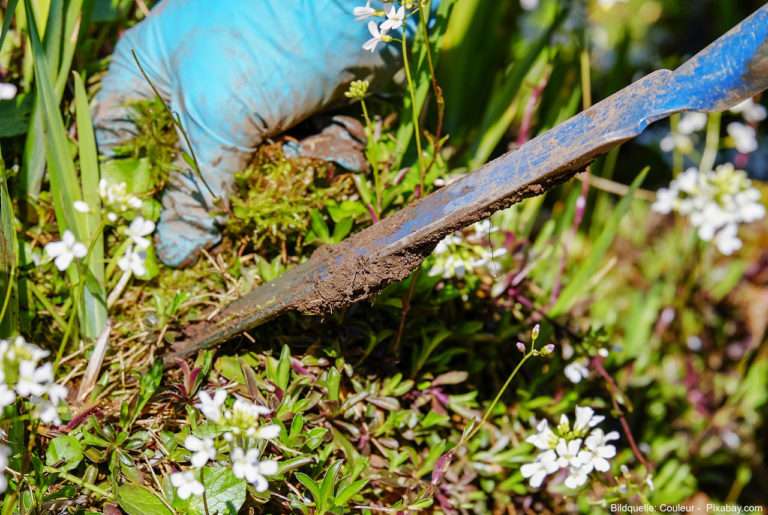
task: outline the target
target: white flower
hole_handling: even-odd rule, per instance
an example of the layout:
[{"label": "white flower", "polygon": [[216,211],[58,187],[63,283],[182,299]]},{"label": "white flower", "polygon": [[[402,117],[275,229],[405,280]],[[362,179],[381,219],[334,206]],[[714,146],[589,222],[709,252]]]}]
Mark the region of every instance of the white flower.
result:
[{"label": "white flower", "polygon": [[615,4],[627,2],[629,0],[598,0],[598,6],[606,10],[612,8]]},{"label": "white flower", "polygon": [[650,208],[654,211],[663,214],[667,214],[674,210],[677,204],[678,192],[672,189],[664,188],[660,188],[656,193],[656,199]]},{"label": "white flower", "polygon": [[352,14],[356,17],[354,21],[362,21],[375,15],[376,11],[370,7],[370,0],[368,0],[365,7],[355,7]]},{"label": "white flower", "polygon": [[54,263],[59,271],[63,271],[67,269],[74,258],[82,258],[86,256],[87,252],[87,248],[84,244],[77,242],[75,236],[70,230],[66,230],[62,236],[62,240],[46,244],[44,248],[46,253],[51,257],[55,258]]},{"label": "white flower", "polygon": [[153,233],[155,226],[154,222],[147,220],[140,216],[137,216],[132,222],[129,227],[125,230],[125,234],[135,243],[138,248],[145,250],[150,246],[150,240],[144,237]]},{"label": "white flower", "polygon": [[53,381],[53,369],[51,363],[47,363],[37,368],[35,362],[25,360],[20,362],[19,367],[18,379],[16,385],[16,391],[19,396],[24,397],[41,397],[47,392],[46,384]]},{"label": "white flower", "polygon": [[472,243],[482,243],[486,241],[490,234],[499,230],[499,227],[492,225],[490,219],[485,219],[472,225],[470,228],[474,230],[474,234],[468,237],[467,240]]},{"label": "white flower", "polygon": [[205,490],[204,485],[198,481],[193,471],[171,473],[171,483],[177,490],[177,494],[179,498],[184,500],[189,498],[192,495],[198,496],[202,495]]},{"label": "white flower", "polygon": [[539,449],[544,450],[554,449],[558,442],[558,438],[549,427],[546,419],[539,421],[536,427],[537,433],[528,437],[525,441],[532,444]]},{"label": "white flower", "polygon": [[589,370],[587,367],[588,361],[585,357],[581,359],[576,360],[565,366],[564,370],[564,374],[572,383],[577,384],[583,379],[589,378]]},{"label": "white flower", "polygon": [[684,154],[690,153],[694,149],[693,142],[689,136],[677,133],[669,133],[660,142],[660,148],[665,152],[669,152],[676,150]]},{"label": "white flower", "polygon": [[570,466],[578,468],[582,465],[579,455],[582,439],[578,438],[573,440],[567,441],[563,438],[560,438],[555,448],[558,456],[557,459],[557,463],[559,467],[566,467]]},{"label": "white flower", "polygon": [[741,113],[747,122],[758,122],[764,120],[768,115],[768,110],[762,105],[754,102],[754,101],[751,97],[743,102],[731,108],[730,111],[734,113]]},{"label": "white flower", "polygon": [[381,30],[380,32],[378,25],[375,21],[371,21],[368,25],[368,29],[372,36],[372,38],[367,41],[363,44],[362,48],[371,52],[374,52],[377,46],[381,42],[385,42],[385,39],[390,40],[392,39],[386,36],[386,30]]},{"label": "white flower", "polygon": [[118,260],[118,267],[125,272],[131,271],[130,272],[137,276],[143,276],[146,272],[145,263],[147,255],[146,252],[134,252],[132,244],[127,246],[124,256]]},{"label": "white flower", "polygon": [[111,210],[106,216],[109,221],[114,223],[118,217],[115,211],[122,213],[130,209],[139,209],[142,205],[142,201],[137,197],[128,193],[126,183],[122,182],[118,184],[111,183],[103,178],[99,182],[98,189],[99,195],[103,201]]},{"label": "white flower", "polygon": [[575,411],[575,419],[573,431],[577,434],[585,434],[588,428],[592,428],[604,420],[605,417],[600,415],[594,415],[594,410],[589,407],[584,407],[576,406]]},{"label": "white flower", "polygon": [[267,491],[268,483],[264,476],[276,474],[278,469],[278,465],[276,461],[272,460],[259,461],[259,453],[257,449],[252,449],[245,453],[240,447],[236,447],[231,451],[232,470],[234,475],[239,478],[245,478],[259,492]]},{"label": "white flower", "polygon": [[225,402],[227,397],[227,391],[220,389],[215,391],[214,395],[212,398],[209,393],[201,390],[198,394],[199,403],[195,405],[206,418],[212,422],[218,424],[222,419],[222,411],[221,409]]},{"label": "white flower", "polygon": [[654,483],[653,481],[653,477],[650,473],[645,479],[645,482],[648,486],[651,492],[652,490],[652,493],[655,489]]},{"label": "white flower", "polygon": [[730,122],[726,129],[729,135],[732,139],[735,146],[739,153],[747,154],[756,150],[758,145],[754,128],[737,122]]},{"label": "white flower", "polygon": [[8,466],[9,462],[10,448],[4,445],[0,444],[0,472],[4,471],[4,469]]},{"label": "white flower", "polygon": [[389,4],[383,8],[388,19],[381,24],[381,31],[386,32],[398,29],[402,26],[405,19],[405,7],[401,5],[398,9],[393,4]]},{"label": "white flower", "polygon": [[91,211],[91,208],[86,202],[79,200],[73,202],[73,206],[76,211],[83,213],[87,213]]},{"label": "white flower", "polygon": [[233,405],[231,410],[224,413],[224,422],[230,429],[234,435],[243,434],[250,437],[262,439],[271,439],[279,436],[279,426],[275,425],[260,426],[261,418],[270,413],[271,409],[255,404],[244,399],[237,399]]},{"label": "white flower", "polygon": [[212,438],[205,438],[201,439],[193,435],[189,435],[185,438],[184,445],[188,450],[193,451],[193,454],[190,459],[192,466],[196,468],[201,468],[210,460],[214,460],[217,452]]},{"label": "white flower", "polygon": [[610,464],[606,458],[613,458],[616,454],[616,450],[615,446],[608,444],[609,441],[618,440],[620,437],[618,432],[612,431],[606,434],[599,428],[595,428],[585,440],[585,446],[590,450],[592,455],[591,460],[591,465],[597,470],[601,472],[607,472],[610,468]]},{"label": "white flower", "polygon": [[65,400],[68,394],[67,388],[57,383],[53,382],[49,382],[49,383],[45,385],[45,392],[50,400],[54,405],[58,405],[61,401]]},{"label": "white flower", "polygon": [[588,475],[591,471],[591,467],[587,465],[583,465],[569,468],[569,474],[565,479],[564,483],[568,488],[575,489],[582,486],[586,483],[588,479]]},{"label": "white flower", "polygon": [[36,405],[36,415],[42,422],[46,424],[61,425],[61,420],[58,414],[58,411],[55,405],[41,398],[34,397],[30,400]]},{"label": "white flower", "polygon": [[682,114],[680,121],[677,123],[677,132],[683,135],[689,135],[706,127],[708,117],[705,113],[695,112],[686,112]]},{"label": "white flower", "polygon": [[530,487],[538,488],[542,483],[546,476],[558,470],[557,456],[554,450],[549,450],[539,454],[534,462],[525,464],[521,466],[520,471],[524,478],[529,478]]},{"label": "white flower", "polygon": [[10,450],[7,446],[0,444],[0,493],[4,493],[7,488],[7,480],[4,471],[8,465],[9,461]]},{"label": "white flower", "polygon": [[737,228],[736,224],[728,224],[720,229],[715,235],[714,242],[719,252],[725,255],[729,255],[738,250],[742,247],[742,242],[737,235]]},{"label": "white flower", "polygon": [[0,383],[0,409],[1,409],[14,403],[16,398],[16,394],[14,390],[9,388],[5,383]]},{"label": "white flower", "polygon": [[539,4],[539,0],[520,0],[520,4],[523,9],[528,11],[533,10],[537,8]]},{"label": "white flower", "polygon": [[18,90],[14,84],[8,83],[0,83],[0,100],[9,100],[13,99],[16,95]]}]

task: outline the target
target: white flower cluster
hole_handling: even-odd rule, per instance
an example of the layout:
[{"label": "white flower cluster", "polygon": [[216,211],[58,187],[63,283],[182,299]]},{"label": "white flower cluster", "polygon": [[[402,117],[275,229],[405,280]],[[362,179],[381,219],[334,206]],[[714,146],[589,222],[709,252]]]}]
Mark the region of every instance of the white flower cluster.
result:
[{"label": "white flower cluster", "polygon": [[391,30],[395,30],[401,28],[405,22],[406,14],[406,9],[403,4],[399,8],[392,4],[387,4],[383,10],[377,10],[371,7],[371,1],[367,0],[366,6],[354,8],[353,13],[355,17],[355,21],[362,21],[374,17],[382,17],[387,19],[379,25],[375,20],[368,23],[368,29],[372,37],[362,45],[362,49],[374,52],[379,43],[385,43],[393,41],[392,37],[386,34]]},{"label": "white flower cluster", "polygon": [[676,130],[671,132],[660,141],[660,146],[663,151],[668,152],[676,150],[684,154],[690,153],[694,148],[694,142],[691,136],[696,132],[705,128],[707,123],[707,116],[705,113],[693,112],[684,112],[676,126]]},{"label": "white flower cluster", "polygon": [[567,487],[574,489],[584,485],[588,479],[588,475],[594,471],[603,472],[610,470],[609,458],[616,456],[616,448],[608,442],[619,439],[619,432],[613,431],[606,434],[597,425],[604,420],[604,416],[596,415],[591,408],[576,406],[575,423],[571,429],[569,418],[564,413],[561,417],[560,423],[553,432],[546,420],[540,421],[536,427],[537,432],[525,440],[540,450],[534,462],[525,464],[521,468],[521,474],[529,480],[530,485],[535,488],[539,487],[547,476],[565,468],[569,473],[564,482]]},{"label": "white flower cluster", "polygon": [[751,183],[744,171],[737,170],[730,162],[716,167],[715,171],[700,171],[695,168],[690,168],[681,174],[670,183],[669,187],[658,190],[656,202],[651,206],[654,211],[664,214],[675,211],[687,217],[694,226],[698,228],[698,234],[701,239],[707,241],[713,240],[721,253],[728,255],[739,249],[743,245],[737,234],[739,223],[758,220],[765,215],[765,207],[760,203],[761,193]]},{"label": "white flower cluster", "polygon": [[124,181],[118,184],[112,183],[103,178],[99,182],[98,189],[99,195],[105,207],[108,211],[107,218],[112,223],[116,222],[118,218],[118,213],[122,214],[131,209],[140,209],[142,205],[141,199],[127,192],[127,185]]},{"label": "white flower cluster", "polygon": [[65,387],[54,382],[53,375],[53,368],[50,362],[39,364],[42,359],[48,356],[49,352],[41,349],[35,345],[27,342],[21,335],[12,340],[0,340],[0,409],[15,402],[17,396],[28,400],[35,406],[32,415],[47,424],[61,425],[61,421],[56,408],[59,403],[66,398],[68,392]]},{"label": "white flower cluster", "polygon": [[[129,227],[124,229],[124,233],[131,241],[126,248],[125,253],[118,261],[118,267],[125,272],[129,271],[135,275],[143,276],[145,272],[146,250],[152,242],[145,236],[151,235],[155,228],[155,223],[138,215],[131,223]],[[62,234],[62,240],[48,243],[44,248],[46,253],[54,258],[54,263],[58,270],[65,271],[75,258],[80,259],[87,255],[87,247],[82,243],[77,241],[75,236],[69,229]],[[82,201],[75,201],[75,207],[78,211],[85,212],[90,211],[90,207]],[[139,250],[134,252],[134,245]]]},{"label": "white flower cluster", "polygon": [[[208,421],[222,429],[223,440],[229,443],[233,475],[246,479],[259,493],[268,489],[268,483],[265,476],[277,474],[278,466],[276,460],[260,460],[260,450],[252,444],[259,440],[269,440],[279,437],[280,427],[274,424],[261,425],[261,419],[272,411],[267,408],[260,406],[241,398],[237,398],[230,409],[226,407],[227,394],[225,390],[216,390],[213,396],[202,390],[198,395],[199,403],[195,405]],[[194,469],[171,474],[171,481],[181,499],[186,499],[193,495],[202,495],[205,489],[203,484],[199,479],[199,470],[210,461],[215,461],[217,454],[217,441],[209,437],[201,438],[189,434],[184,441],[184,447],[193,452],[189,460]],[[235,436],[239,436],[238,440],[243,446],[235,443]]]},{"label": "white flower cluster", "polygon": [[493,226],[488,219],[473,224],[469,229],[474,232],[466,236],[461,230],[449,235],[439,242],[433,251],[434,263],[429,272],[429,276],[441,276],[447,279],[453,277],[462,277],[469,271],[485,269],[494,274],[498,272],[499,266],[494,259],[506,253],[506,248],[490,249],[488,243],[489,234],[498,231],[498,227]]},{"label": "white flower cluster", "polygon": [[[768,110],[760,104],[755,103],[751,98],[729,109],[732,113],[741,114],[746,123],[734,122],[729,123],[726,127],[730,143],[739,153],[746,154],[754,152],[758,146],[755,128],[751,125],[768,118]],[[694,150],[694,133],[705,128],[707,123],[707,114],[695,112],[684,112],[675,130],[671,132],[660,141],[660,146],[663,151],[668,152],[675,150],[684,154],[688,154]]]}]

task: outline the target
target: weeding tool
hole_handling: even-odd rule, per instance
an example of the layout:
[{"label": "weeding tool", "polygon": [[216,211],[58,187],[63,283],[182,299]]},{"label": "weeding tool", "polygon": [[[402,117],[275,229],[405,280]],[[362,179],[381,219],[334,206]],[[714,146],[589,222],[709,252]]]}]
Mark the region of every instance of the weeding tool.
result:
[{"label": "weeding tool", "polygon": [[453,183],[436,191],[385,219],[337,244],[320,247],[309,260],[270,282],[260,286],[223,309],[215,318],[188,331],[188,339],[177,343],[165,362],[221,343],[244,331],[252,329],[289,310],[315,314],[325,313],[373,295],[386,285],[405,278],[429,255],[437,243],[447,235],[528,197],[541,194],[570,178],[599,156],[638,135],[651,123],[683,110],[714,112],[726,110],[768,88],[768,3],[674,71],[657,70],[577,115]]}]

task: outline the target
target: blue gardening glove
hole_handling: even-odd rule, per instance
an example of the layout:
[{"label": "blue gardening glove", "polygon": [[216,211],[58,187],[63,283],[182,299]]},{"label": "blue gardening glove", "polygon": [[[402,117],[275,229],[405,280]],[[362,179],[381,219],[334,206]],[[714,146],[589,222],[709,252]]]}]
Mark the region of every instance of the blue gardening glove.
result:
[{"label": "blue gardening glove", "polygon": [[[234,173],[243,169],[255,148],[266,138],[282,132],[318,112],[343,102],[350,81],[364,79],[375,85],[389,80],[402,64],[398,43],[379,44],[372,53],[361,48],[372,37],[367,26],[368,21],[385,22],[381,17],[355,23],[352,12],[357,2],[348,0],[164,0],[153,9],[148,18],[126,32],[117,45],[94,112],[97,140],[103,152],[134,135],[125,104],[130,100],[155,97],[153,91],[140,72],[130,51],[134,50],[153,84],[174,113],[178,113],[198,160],[200,172],[215,195],[227,201],[233,187]],[[215,197],[186,164],[181,172],[173,174],[163,195],[163,210],[155,233],[156,250],[162,261],[171,266],[183,266],[196,260],[202,248],[210,247],[220,240],[219,227],[223,220],[209,216]],[[339,161],[344,166],[363,168],[367,166],[361,156],[364,138],[357,122],[349,118],[338,117],[319,135],[294,145],[288,152]],[[417,14],[406,21],[409,33],[416,29]],[[371,7],[382,10],[386,4],[373,1]],[[400,38],[400,29],[389,32],[392,37]]]}]

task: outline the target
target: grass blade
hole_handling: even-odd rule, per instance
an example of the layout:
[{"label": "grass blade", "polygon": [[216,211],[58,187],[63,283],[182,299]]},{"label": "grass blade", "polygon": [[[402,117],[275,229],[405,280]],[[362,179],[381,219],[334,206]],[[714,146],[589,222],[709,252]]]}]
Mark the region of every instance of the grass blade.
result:
[{"label": "grass blade", "polygon": [[5,11],[5,15],[3,20],[2,29],[0,33],[0,49],[2,49],[3,43],[8,31],[16,9],[19,0],[8,0]]},{"label": "grass blade", "polygon": [[13,220],[13,212],[11,200],[7,185],[4,162],[0,153],[0,337],[7,338],[18,333],[18,305],[16,285],[16,273],[17,269],[16,248],[17,243]]},{"label": "grass blade", "polygon": [[[89,239],[98,230],[100,223],[100,198],[98,193],[99,173],[97,150],[86,90],[79,74],[74,72],[76,119],[79,148],[79,157],[83,199],[91,207],[92,211],[84,215],[85,223],[85,233]],[[87,281],[83,299],[82,311],[86,335],[93,336],[92,332],[103,328],[107,318],[106,300],[106,292],[103,285],[104,275],[104,242],[102,234],[98,234],[87,264],[88,268],[97,281]]]},{"label": "grass blade", "polygon": [[[35,59],[35,70],[38,100],[41,110],[45,138],[46,158],[55,212],[60,231],[68,229],[74,233],[78,241],[85,242],[89,241],[90,236],[85,216],[75,211],[73,207],[74,201],[82,199],[76,168],[71,156],[67,133],[59,109],[58,97],[54,90],[47,59],[37,31],[33,9],[29,2],[25,2],[27,16],[29,20],[29,35]],[[86,337],[97,338],[104,325],[98,321],[107,319],[99,314],[93,316],[81,309],[80,314],[82,329]],[[79,273],[75,267],[70,267],[70,277],[74,285],[80,282]],[[85,291],[85,296],[92,295],[92,288]],[[98,301],[85,301],[89,305],[97,305]]]},{"label": "grass blade", "polygon": [[570,282],[563,290],[558,299],[552,307],[548,315],[554,318],[563,314],[571,308],[580,295],[584,294],[590,279],[598,269],[602,258],[612,243],[617,233],[621,220],[629,208],[635,192],[644,180],[650,168],[646,167],[638,175],[631,185],[629,191],[621,200],[605,225],[600,235],[594,243],[592,251],[576,272]]},{"label": "grass blade", "polygon": [[487,161],[512,122],[515,113],[508,108],[518,94],[522,83],[533,67],[536,62],[543,58],[548,59],[545,55],[549,53],[548,43],[554,30],[564,21],[567,10],[563,9],[554,19],[548,30],[544,31],[534,43],[530,46],[526,55],[515,63],[503,80],[498,83],[498,89],[492,93],[492,100],[485,111],[479,132],[482,135],[470,153],[471,157],[469,165],[470,169],[476,169]]}]

